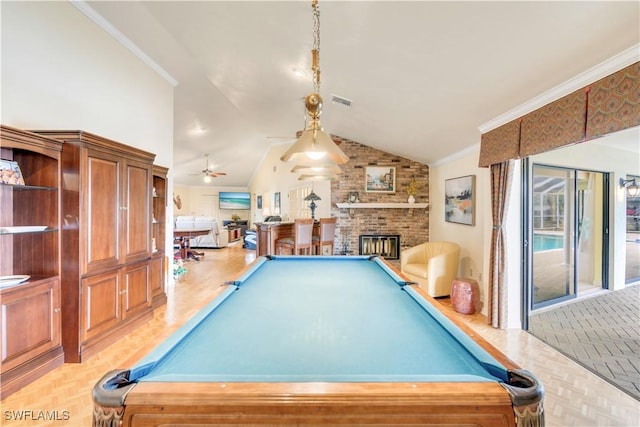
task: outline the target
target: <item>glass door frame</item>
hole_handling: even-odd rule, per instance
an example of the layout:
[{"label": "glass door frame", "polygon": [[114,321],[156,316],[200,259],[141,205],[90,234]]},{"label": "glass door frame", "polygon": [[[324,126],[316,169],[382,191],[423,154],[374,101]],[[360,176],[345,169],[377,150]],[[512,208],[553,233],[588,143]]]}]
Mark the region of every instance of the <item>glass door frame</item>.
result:
[{"label": "glass door frame", "polygon": [[577,179],[573,179],[573,199],[571,203],[572,240],[573,284],[574,288],[572,294],[535,304],[533,300],[533,211],[532,207],[533,201],[533,172],[534,166],[553,168],[570,171],[576,178],[579,171],[601,173],[603,179],[602,212],[603,225],[602,230],[603,249],[602,258],[602,289],[609,289],[609,240],[610,218],[610,173],[563,166],[556,166],[543,163],[532,163],[528,157],[522,160],[521,201],[522,223],[521,227],[522,255],[522,293],[521,310],[522,316],[521,320],[524,330],[528,330],[528,321],[531,311],[566,301],[575,299],[579,297],[577,290],[578,282],[577,257],[578,219],[577,199],[578,201]]}]

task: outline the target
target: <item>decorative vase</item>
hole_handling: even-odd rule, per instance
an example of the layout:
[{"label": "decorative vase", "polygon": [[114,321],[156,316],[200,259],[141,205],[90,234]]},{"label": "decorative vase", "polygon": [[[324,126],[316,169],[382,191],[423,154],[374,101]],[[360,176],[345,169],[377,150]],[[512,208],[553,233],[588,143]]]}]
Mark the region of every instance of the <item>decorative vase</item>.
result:
[{"label": "decorative vase", "polygon": [[412,204],[415,203],[415,199],[413,195],[410,195],[408,199],[408,203]]}]

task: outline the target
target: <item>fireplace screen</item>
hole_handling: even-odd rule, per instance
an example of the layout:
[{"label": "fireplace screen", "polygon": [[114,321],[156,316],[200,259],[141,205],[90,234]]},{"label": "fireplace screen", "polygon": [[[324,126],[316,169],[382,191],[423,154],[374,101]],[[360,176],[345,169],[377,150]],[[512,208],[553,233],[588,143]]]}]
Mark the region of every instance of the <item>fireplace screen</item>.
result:
[{"label": "fireplace screen", "polygon": [[390,259],[395,260],[399,259],[400,243],[400,235],[359,235],[359,255],[373,255],[380,256],[386,259]]}]

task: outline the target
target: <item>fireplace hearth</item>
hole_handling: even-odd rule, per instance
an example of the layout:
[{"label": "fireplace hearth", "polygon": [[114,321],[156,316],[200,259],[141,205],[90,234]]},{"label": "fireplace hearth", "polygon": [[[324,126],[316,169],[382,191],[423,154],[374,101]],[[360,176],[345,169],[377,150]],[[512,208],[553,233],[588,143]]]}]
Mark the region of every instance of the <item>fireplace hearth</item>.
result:
[{"label": "fireplace hearth", "polygon": [[386,259],[393,260],[398,260],[400,253],[400,235],[359,235],[359,255],[373,255],[380,256]]}]

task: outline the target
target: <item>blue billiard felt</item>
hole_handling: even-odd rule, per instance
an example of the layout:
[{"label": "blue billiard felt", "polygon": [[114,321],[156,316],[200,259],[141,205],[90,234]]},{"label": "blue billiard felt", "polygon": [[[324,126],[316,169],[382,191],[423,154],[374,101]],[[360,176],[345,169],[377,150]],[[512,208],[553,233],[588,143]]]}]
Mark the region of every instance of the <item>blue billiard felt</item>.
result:
[{"label": "blue billiard felt", "polygon": [[272,260],[262,259],[172,337],[139,363],[132,376],[141,381],[293,382],[302,381],[375,382],[429,381],[505,381],[505,369],[490,355],[468,337],[412,289],[403,287],[402,279],[382,263],[358,257],[276,257]]}]

